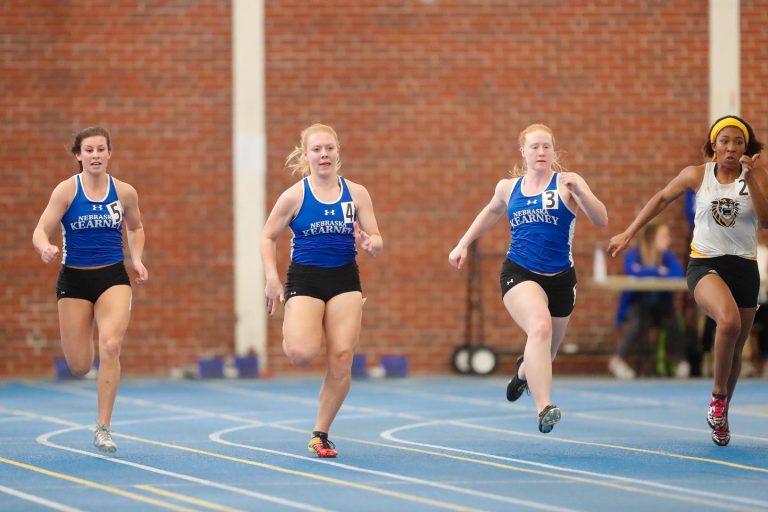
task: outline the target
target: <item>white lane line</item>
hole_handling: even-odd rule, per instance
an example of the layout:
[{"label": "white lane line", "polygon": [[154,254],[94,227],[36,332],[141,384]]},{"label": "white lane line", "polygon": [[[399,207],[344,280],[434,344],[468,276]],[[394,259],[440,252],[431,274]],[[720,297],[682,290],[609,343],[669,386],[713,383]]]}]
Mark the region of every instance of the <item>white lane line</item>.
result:
[{"label": "white lane line", "polygon": [[[627,405],[650,406],[698,411],[706,410],[699,406],[694,406],[689,403],[652,399],[600,392],[567,390],[567,394],[604,402],[612,402]],[[686,432],[696,433],[709,432],[706,428],[695,428],[640,420],[615,418],[615,416],[575,412],[569,412],[567,416],[619,423]],[[380,384],[364,383],[360,387],[369,387],[377,389],[389,389],[392,393],[450,402],[465,402],[460,396],[429,392],[394,388],[382,388]],[[759,408],[741,405],[732,407],[731,412],[737,412],[740,416],[759,417],[768,416],[760,412]],[[485,399],[474,399],[467,402],[496,409],[509,410],[511,404]],[[741,439],[764,442],[768,442],[768,437],[764,437],[737,433],[732,433],[732,439]],[[431,418],[421,418],[421,420],[428,420]]]},{"label": "white lane line", "polygon": [[[225,417],[227,419],[264,426],[266,424],[251,419],[230,415],[224,415],[213,413],[208,411],[165,405],[137,399],[129,399],[130,401],[138,403],[145,406],[153,406],[168,410],[182,410],[188,412],[202,413],[207,416],[218,417]],[[293,401],[316,405],[316,401],[312,400],[295,397],[281,393],[261,392],[255,392],[225,385],[213,384],[205,384],[208,386],[227,390],[246,395],[257,395],[266,398],[274,399],[276,397],[283,399],[292,399]],[[380,414],[384,416],[389,416],[405,418],[411,418],[425,420],[430,419],[407,414],[403,414],[393,413],[386,410],[371,408],[353,408],[349,407],[345,404],[344,408]],[[452,396],[433,393],[421,392],[415,393],[421,396],[437,397],[442,399],[450,397],[450,401],[454,401],[456,397]],[[538,438],[542,436],[529,434],[521,432],[511,432],[507,430],[499,430],[503,432]],[[487,405],[497,408],[502,408],[509,410],[508,403],[501,407],[497,402],[487,401]],[[582,444],[590,444],[596,446],[602,446],[598,443],[591,443],[576,441],[569,441]],[[346,439],[354,442],[371,443],[368,441],[364,441],[351,438]],[[560,438],[548,438],[549,441],[565,441]],[[624,402],[635,402],[635,400],[624,397]],[[267,424],[275,428],[287,428],[274,424]],[[471,425],[471,428],[489,428],[475,425]],[[478,405],[485,402],[482,400],[477,400]],[[624,447],[623,448],[631,451],[636,449]],[[569,471],[568,468],[561,468],[561,471]],[[699,430],[693,429],[689,430],[693,432],[700,432]],[[721,461],[714,460],[710,461],[714,463],[718,463]],[[485,454],[486,457],[492,457],[491,455]],[[676,456],[673,454],[666,454],[669,456]],[[394,449],[398,446],[390,446]],[[616,397],[618,401],[621,397]],[[686,427],[677,427],[681,429]],[[707,461],[708,459],[699,459]],[[92,396],[91,392],[88,396]],[[388,446],[384,444],[380,446]]]},{"label": "white lane line", "polygon": [[60,445],[50,441],[51,437],[70,432],[75,430],[89,428],[85,426],[78,426],[57,430],[36,437],[37,442],[45,446],[103,460],[116,464],[120,464],[145,471],[186,481],[201,485],[251,497],[292,508],[314,512],[330,512],[328,509],[281,498],[225,484],[180,473],[165,470],[155,467],[128,461],[87,451]]},{"label": "white lane line", "polygon": [[577,509],[552,506],[536,502],[459,487],[452,484],[445,484],[434,481],[411,477],[401,474],[369,469],[333,461],[327,459],[323,460],[265,448],[225,440],[222,436],[235,432],[253,428],[250,424],[221,430],[209,435],[209,439],[215,442],[230,446],[302,460],[332,466],[359,473],[369,474],[443,490],[516,505],[553,512],[573,512]]},{"label": "white lane line", "polygon": [[51,501],[47,499],[36,496],[14,489],[0,485],[0,492],[17,497],[24,500],[62,512],[83,512],[83,510],[75,508],[56,502]]},{"label": "white lane line", "polygon": [[[456,425],[465,428],[476,428],[482,430],[490,430],[485,427],[471,424],[463,420],[452,420],[450,421],[432,421],[398,427],[382,432],[381,437],[390,441],[403,444],[447,451],[530,466],[562,473],[581,475],[594,478],[622,482],[669,491],[674,494],[663,494],[664,497],[677,499],[676,494],[685,494],[707,498],[706,504],[710,506],[723,500],[761,507],[757,510],[768,510],[768,502],[755,499],[743,498],[682,487],[650,481],[577,469],[486,453],[433,444],[416,442],[399,438],[395,434],[409,430],[426,427],[431,427],[448,424]],[[499,429],[489,429],[513,435],[523,434]],[[597,480],[592,482],[599,485],[601,481]],[[701,503],[698,499],[695,503]]]},{"label": "white lane line", "polygon": [[243,512],[242,510],[218,504],[207,500],[191,497],[168,490],[164,488],[151,485],[135,485],[136,488],[144,491],[154,493],[169,498],[198,506],[204,508],[214,510],[220,512]]},{"label": "white lane line", "polygon": [[[118,436],[136,441],[194,453],[202,455],[255,466],[274,471],[336,484],[376,493],[458,512],[482,512],[481,510],[471,507],[413,495],[376,487],[290,469],[226,455],[148,439],[123,434]],[[142,465],[97,454],[67,447],[50,442],[49,437],[78,429],[76,428],[68,428],[42,435],[37,438],[38,443],[56,448],[131,466],[137,467],[160,474],[171,475],[180,478],[179,474],[153,468]],[[291,502],[258,493],[250,492],[250,495],[258,495],[263,499],[280,503],[297,508],[309,510],[325,510],[318,507],[297,506],[295,502]],[[210,486],[211,482],[184,475],[184,479]],[[225,487],[231,491],[237,488]],[[220,483],[217,487],[224,488]],[[240,488],[239,493],[245,493]]]},{"label": "white lane line", "polygon": [[[637,453],[675,459],[700,462],[760,473],[768,473],[768,468],[764,467],[748,465],[724,460],[683,454],[630,446],[613,444],[594,441],[587,441],[557,437],[547,437],[551,442],[605,448],[633,453]],[[525,432],[515,431],[503,428],[480,425],[454,420],[450,422],[458,426],[511,435],[518,437],[540,438],[540,435],[532,434]]]},{"label": "white lane line", "polygon": [[[657,423],[635,419],[630,419],[618,418],[614,416],[608,416],[586,413],[574,412],[567,415],[590,420],[595,420],[603,422],[609,422],[647,427],[656,428],[663,428],[666,430],[674,430],[684,432],[693,432],[700,433],[706,428],[696,428]],[[736,433],[731,435],[731,439],[740,439],[765,442],[768,442],[768,437],[756,436]],[[705,423],[702,416],[702,424]]]}]

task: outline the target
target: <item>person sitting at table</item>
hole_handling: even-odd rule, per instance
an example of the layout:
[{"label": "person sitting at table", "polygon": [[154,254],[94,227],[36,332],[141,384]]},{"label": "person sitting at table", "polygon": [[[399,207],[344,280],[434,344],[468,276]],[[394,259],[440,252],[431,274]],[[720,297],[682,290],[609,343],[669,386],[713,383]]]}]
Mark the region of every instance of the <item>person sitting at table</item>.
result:
[{"label": "person sitting at table", "polygon": [[[681,332],[673,294],[671,291],[624,291],[620,297],[616,318],[617,327],[624,327],[623,337],[617,353],[611,357],[608,367],[611,373],[617,378],[627,380],[635,378],[636,372],[626,361],[627,356],[636,345],[643,342],[651,332],[666,331],[666,354],[675,359],[677,363],[674,374],[677,378],[687,378],[690,373],[690,365],[685,358],[684,345],[684,337]],[[670,277],[683,278],[685,274],[682,265],[670,249],[671,238],[669,228],[666,224],[650,223],[642,231],[637,245],[626,252],[625,259],[625,273],[630,276],[643,277]]]}]

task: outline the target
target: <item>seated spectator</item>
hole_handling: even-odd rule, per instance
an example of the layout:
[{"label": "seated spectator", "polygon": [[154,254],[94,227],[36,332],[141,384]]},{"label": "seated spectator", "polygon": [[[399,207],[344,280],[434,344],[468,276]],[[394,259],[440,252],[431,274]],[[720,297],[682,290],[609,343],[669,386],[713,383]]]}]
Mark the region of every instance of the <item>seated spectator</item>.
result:
[{"label": "seated spectator", "polygon": [[[626,357],[638,343],[644,343],[651,332],[665,331],[667,355],[675,359],[677,363],[674,374],[678,378],[687,378],[690,373],[690,365],[684,356],[684,337],[680,330],[673,292],[667,291],[623,291],[620,300],[616,319],[617,327],[624,327],[623,338],[617,353],[609,361],[609,369],[614,376],[620,379],[634,379],[637,373],[626,361]],[[651,223],[646,226],[640,235],[638,245],[627,251],[625,258],[625,274],[640,277],[684,277],[685,273],[681,264],[669,248],[671,240],[670,231],[667,225]]]}]

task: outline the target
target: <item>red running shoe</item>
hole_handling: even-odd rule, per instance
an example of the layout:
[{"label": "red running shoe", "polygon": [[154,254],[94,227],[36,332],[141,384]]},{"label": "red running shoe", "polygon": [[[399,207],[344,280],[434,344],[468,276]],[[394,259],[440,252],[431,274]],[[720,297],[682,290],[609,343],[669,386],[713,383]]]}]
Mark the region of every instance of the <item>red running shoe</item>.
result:
[{"label": "red running shoe", "polygon": [[338,453],[335,449],[334,443],[327,439],[327,434],[323,435],[313,435],[308,444],[308,452],[316,454],[318,458],[333,458],[337,457]]},{"label": "red running shoe", "polygon": [[727,398],[718,398],[713,396],[710,402],[710,406],[707,415],[707,422],[712,431],[712,439],[715,444],[719,446],[726,446],[730,440],[729,424],[725,410],[727,402]]}]

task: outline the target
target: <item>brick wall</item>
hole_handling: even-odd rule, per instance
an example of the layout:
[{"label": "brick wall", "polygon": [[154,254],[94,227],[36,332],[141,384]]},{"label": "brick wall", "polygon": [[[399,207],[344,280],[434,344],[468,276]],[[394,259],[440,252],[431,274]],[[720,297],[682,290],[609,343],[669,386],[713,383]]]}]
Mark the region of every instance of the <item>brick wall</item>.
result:
[{"label": "brick wall", "polygon": [[[267,86],[270,178],[267,191],[271,202],[292,180],[280,166],[302,127],[318,120],[335,126],[341,136],[345,175],[369,187],[387,248],[375,261],[363,255],[359,258],[367,297],[360,350],[372,359],[385,352],[408,353],[415,369],[447,370],[451,350],[464,339],[466,273],[451,269],[446,256],[476,214],[490,198],[496,183],[519,157],[517,135],[528,123],[545,122],[553,128],[568,167],[581,173],[609,208],[610,226],[599,231],[581,215],[574,248],[577,269],[583,280],[590,275],[594,247],[625,227],[646,199],[685,165],[696,161],[708,124],[707,12],[700,1],[616,2],[608,1],[528,2],[270,2],[267,6]],[[498,294],[498,268],[509,237],[503,221],[481,239],[485,317],[485,342],[500,350],[521,350],[525,339],[504,310]],[[613,326],[616,296],[582,286],[567,341],[577,343],[583,351],[612,350],[616,341]],[[270,322],[270,343],[274,365],[285,364],[280,354],[280,318]],[[685,227],[681,203],[664,215],[674,223],[682,255]],[[609,270],[619,272],[622,263],[612,260]],[[287,238],[280,261],[287,265]]]},{"label": "brick wall", "polygon": [[[760,140],[768,144],[768,66],[767,62],[768,54],[768,4],[765,0],[744,0],[740,3],[741,11],[741,51],[742,55],[741,66],[741,92],[742,112],[746,120],[750,121]],[[768,157],[768,152],[764,152],[762,158]],[[766,162],[762,160],[762,165],[767,166]]]},{"label": "brick wall", "polygon": [[[295,180],[281,166],[303,127],[316,121],[333,125],[340,134],[345,175],[369,188],[386,246],[379,258],[359,257],[367,302],[360,351],[374,361],[382,353],[408,353],[414,371],[449,371],[449,352],[464,339],[466,274],[448,266],[446,256],[518,156],[517,133],[531,122],[545,122],[554,129],[567,167],[581,173],[609,209],[609,227],[598,231],[581,215],[573,248],[582,285],[568,337],[586,353],[614,349],[613,317],[616,296],[586,287],[594,247],[625,227],[645,200],[685,165],[697,162],[708,124],[708,26],[706,2],[695,0],[616,2],[610,0],[538,1],[282,1],[266,2],[266,75],[268,146],[267,208]],[[178,1],[149,6],[144,2],[77,1],[66,4],[6,2],[0,8],[1,122],[0,163],[1,247],[0,375],[50,373],[50,359],[60,353],[53,290],[56,268],[41,265],[30,245],[31,232],[54,184],[74,172],[74,160],[66,152],[72,132],[84,125],[102,123],[113,129],[114,140],[113,173],[138,188],[148,236],[146,262],[152,275],[149,287],[136,290],[135,311],[122,358],[127,373],[163,373],[169,366],[192,363],[199,353],[225,353],[233,346],[231,166],[231,26],[229,3]],[[768,139],[766,0],[744,0],[742,4],[742,112],[763,139]],[[486,343],[500,350],[521,350],[524,339],[503,309],[498,296],[497,272],[508,238],[503,221],[481,239]],[[267,322],[271,367],[278,373],[289,369],[280,347],[281,315]],[[672,224],[679,241],[674,249],[683,256],[687,229],[678,203],[662,215]],[[288,234],[279,243],[280,271],[287,267]],[[609,272],[620,272],[621,261],[609,261]]]},{"label": "brick wall", "polygon": [[67,152],[77,129],[96,124],[110,127],[113,138],[111,173],[137,188],[147,239],[145,259],[151,278],[146,287],[135,287],[133,316],[121,357],[126,374],[166,374],[168,366],[196,362],[196,354],[233,346],[233,289],[231,159],[231,16],[228,2],[179,0],[161,3],[79,0],[75,2],[3,2],[0,12],[0,111],[3,119],[0,125],[0,202],[3,214],[0,218],[0,282],[3,295],[0,316],[0,375],[51,375],[53,357],[61,355],[54,290],[58,265],[43,266],[31,245],[31,234],[55,184],[77,172],[77,161]]}]

